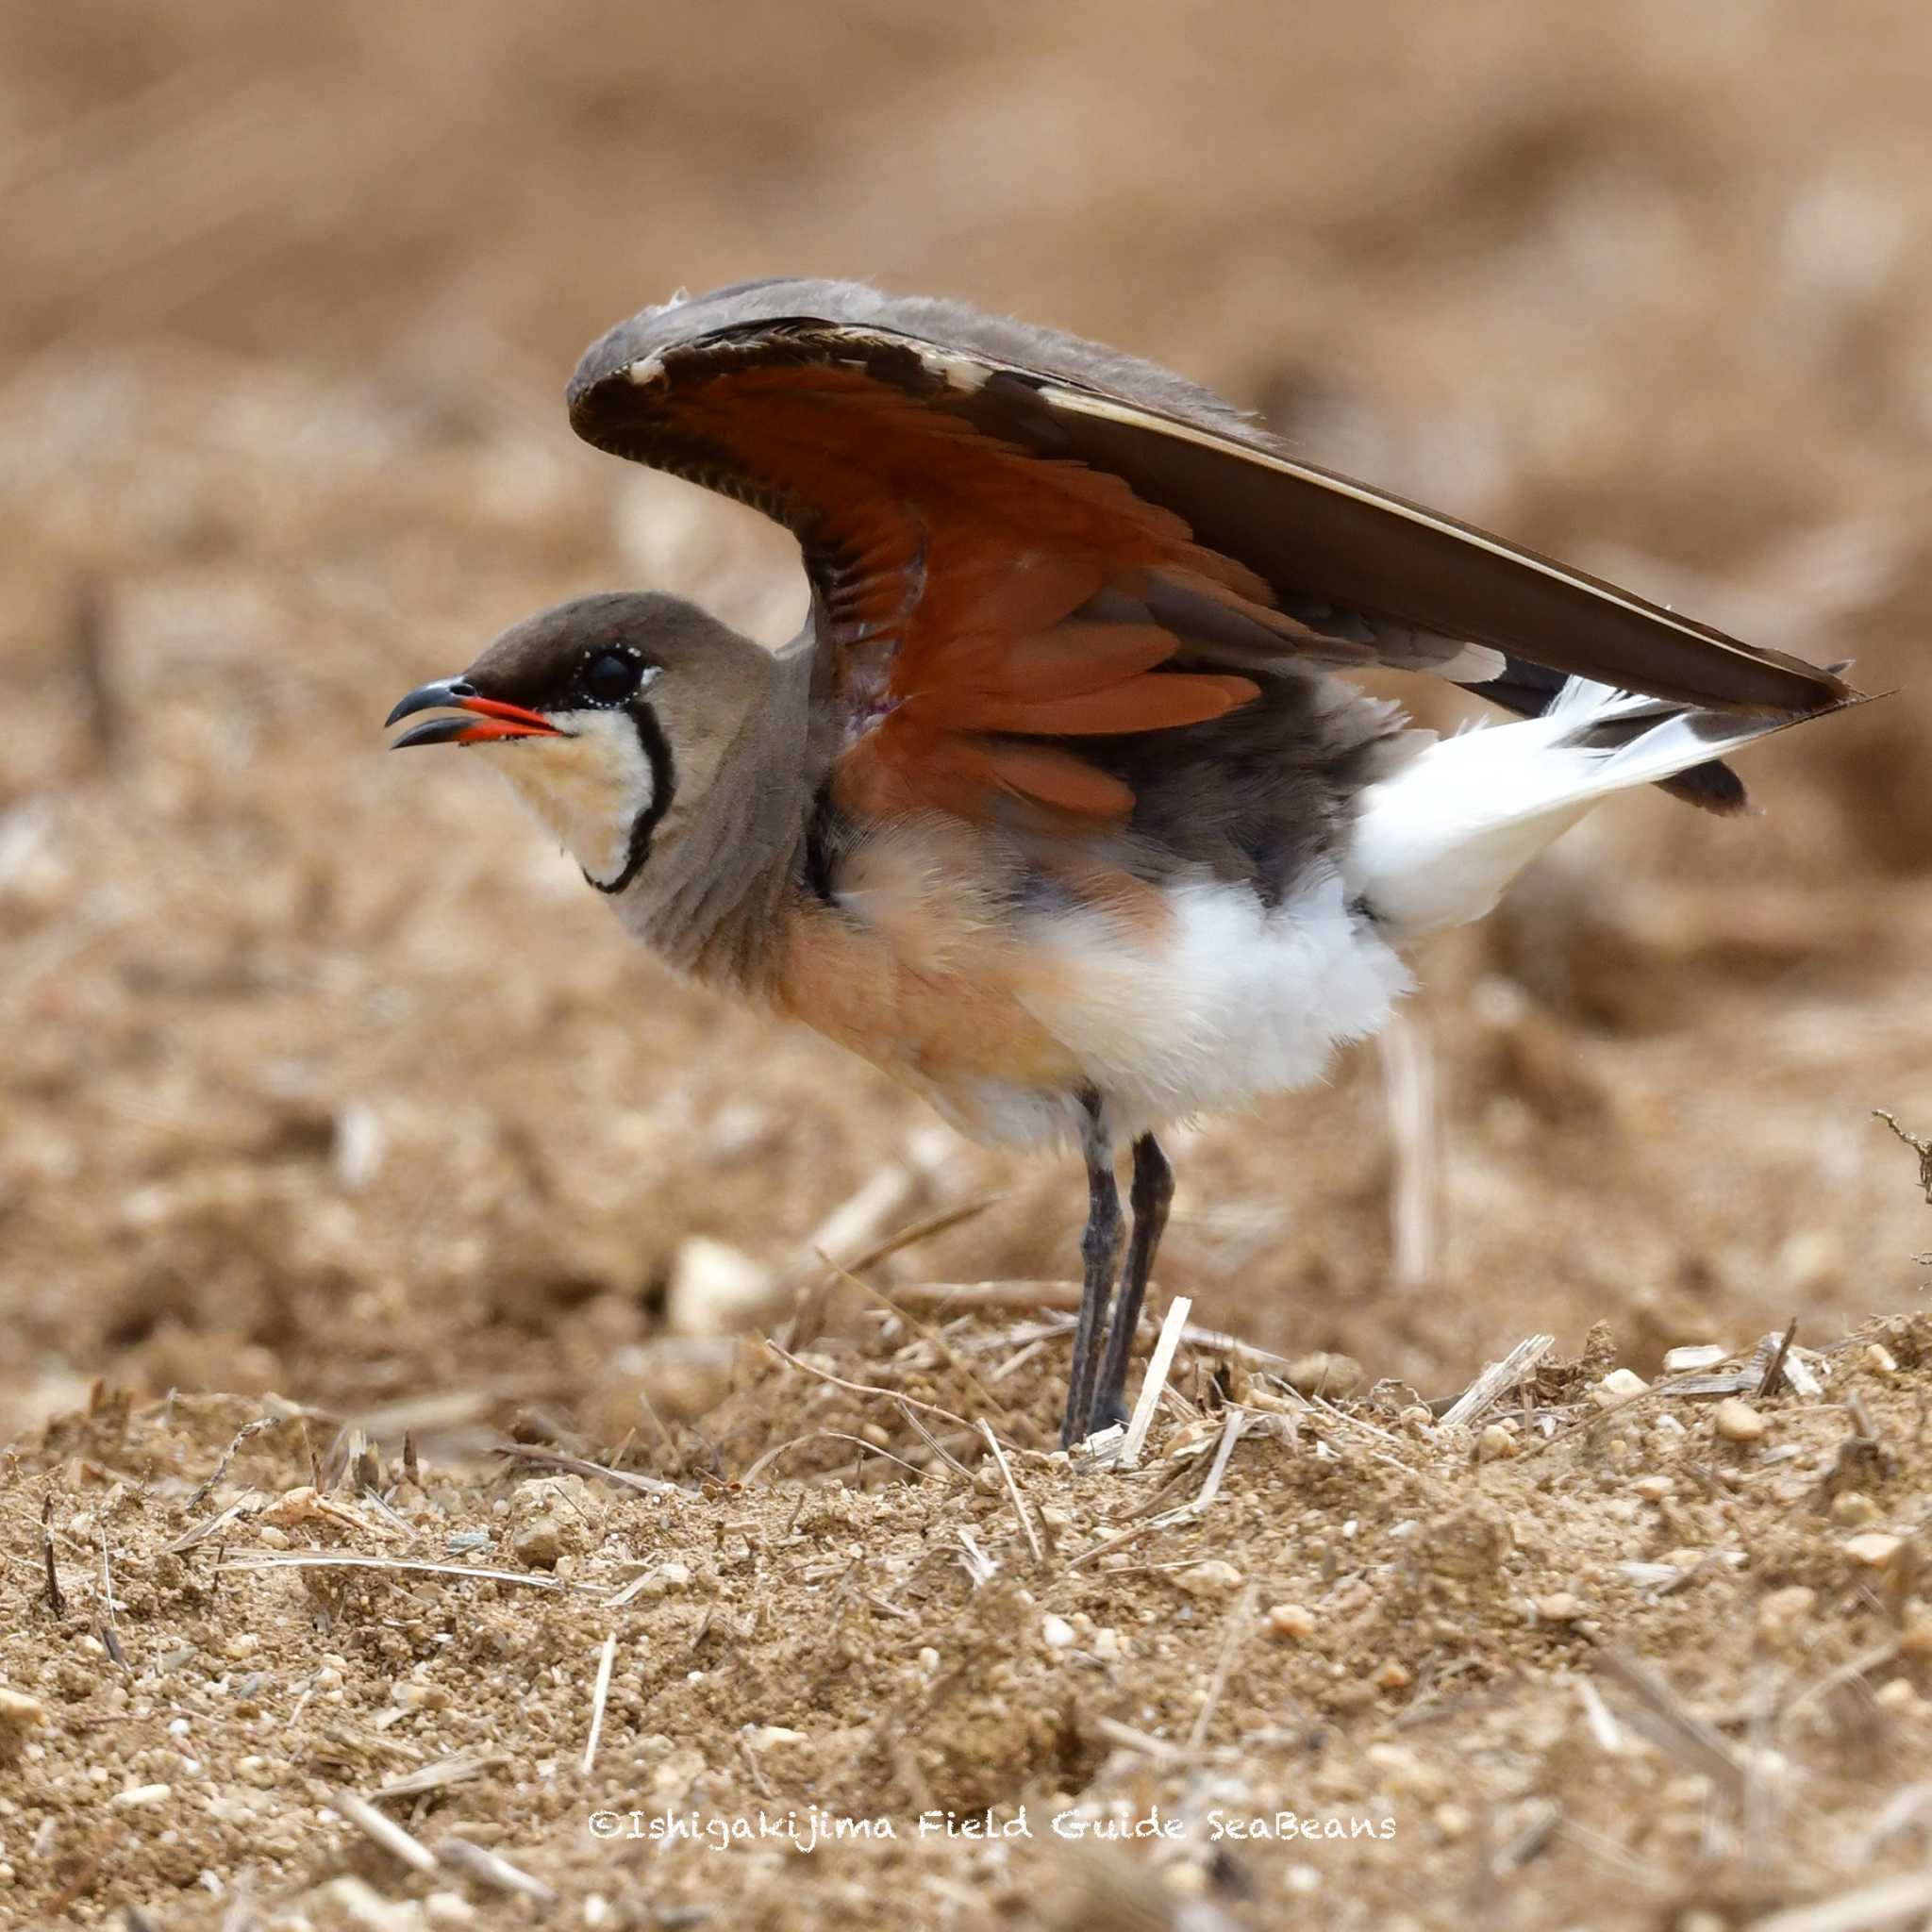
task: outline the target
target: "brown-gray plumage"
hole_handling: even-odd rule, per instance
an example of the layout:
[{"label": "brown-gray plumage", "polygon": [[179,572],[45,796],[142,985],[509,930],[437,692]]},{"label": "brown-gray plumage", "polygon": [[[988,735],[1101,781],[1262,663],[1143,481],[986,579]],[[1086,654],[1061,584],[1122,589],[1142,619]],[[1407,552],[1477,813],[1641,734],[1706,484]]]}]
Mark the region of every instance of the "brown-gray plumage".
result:
[{"label": "brown-gray plumage", "polygon": [[[970,1132],[1022,1142],[1072,1131],[1088,1158],[1090,1213],[1065,1439],[1119,1411],[1132,1337],[1172,1188],[1153,1130],[1167,1119],[1315,1078],[1337,1044],[1374,1030],[1408,981],[1396,948],[1410,932],[1480,915],[1531,856],[1608,791],[1653,781],[1717,810],[1743,800],[1720,754],[1854,696],[1834,673],[1740,642],[1433,512],[1302,462],[1219,398],[1154,365],[1054,332],[847,283],[778,279],[644,311],[592,345],[569,387],[572,424],[591,442],[750,501],[797,535],[813,590],[813,617],[793,645],[769,655],[685,603],[649,593],[608,593],[565,605],[507,631],[462,677],[413,692],[391,716],[453,708],[398,742],[511,742],[501,767],[635,933],[690,974],[792,1014],[907,1079]],[[1436,743],[1335,674],[1369,667],[1421,671],[1466,683],[1526,722]],[[1117,1134],[1134,1141],[1134,1237],[1110,1338],[1107,1319],[1124,1235],[1111,1155]]]}]

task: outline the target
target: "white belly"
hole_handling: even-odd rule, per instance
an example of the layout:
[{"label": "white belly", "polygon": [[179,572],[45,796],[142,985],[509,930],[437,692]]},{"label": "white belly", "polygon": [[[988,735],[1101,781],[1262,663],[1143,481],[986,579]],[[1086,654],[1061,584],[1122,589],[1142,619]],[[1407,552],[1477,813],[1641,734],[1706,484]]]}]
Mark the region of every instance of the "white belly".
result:
[{"label": "white belly", "polygon": [[[1273,1092],[1305,1086],[1320,1079],[1339,1046],[1376,1032],[1413,981],[1403,960],[1367,922],[1350,915],[1341,879],[1328,876],[1270,910],[1246,889],[1206,880],[1163,891],[1174,917],[1166,935],[1153,942],[1099,911],[1042,914],[1033,922],[1025,941],[1066,970],[1045,974],[1023,1003],[1078,1058],[1115,1134],[1124,1138],[1196,1113],[1238,1108]],[[1024,1144],[1062,1137],[1077,1121],[1076,1098],[985,1084],[973,1093],[979,1132]]]}]

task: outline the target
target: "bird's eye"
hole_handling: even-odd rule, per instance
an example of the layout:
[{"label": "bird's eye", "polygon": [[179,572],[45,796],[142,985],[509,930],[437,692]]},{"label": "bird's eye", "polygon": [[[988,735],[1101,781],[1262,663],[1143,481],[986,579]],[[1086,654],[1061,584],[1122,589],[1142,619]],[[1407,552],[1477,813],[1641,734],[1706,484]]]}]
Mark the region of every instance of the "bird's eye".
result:
[{"label": "bird's eye", "polygon": [[624,703],[637,692],[641,683],[641,667],[635,658],[616,652],[606,652],[590,658],[582,681],[587,694],[599,703],[615,705]]}]

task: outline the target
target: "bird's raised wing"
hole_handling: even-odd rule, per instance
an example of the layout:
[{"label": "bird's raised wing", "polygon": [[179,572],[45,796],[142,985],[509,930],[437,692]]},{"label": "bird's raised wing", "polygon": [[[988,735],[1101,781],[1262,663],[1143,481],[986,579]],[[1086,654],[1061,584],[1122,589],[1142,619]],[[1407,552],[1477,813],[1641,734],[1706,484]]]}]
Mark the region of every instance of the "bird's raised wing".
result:
[{"label": "bird's raised wing", "polygon": [[859,284],[778,279],[646,310],[592,345],[569,387],[573,426],[596,446],[690,477],[765,509],[798,536],[814,586],[824,684],[844,699],[849,737],[836,775],[841,801],[867,812],[935,807],[978,816],[1002,796],[1064,811],[1114,817],[1132,805],[1121,782],[1077,754],[1081,738],[1198,724],[1247,701],[1256,690],[1247,673],[1310,664],[1435,670],[1521,708],[1522,667],[1586,677],[1681,704],[1797,718],[1856,695],[1830,672],[1737,641],[1448,518],[1292,458],[1226,404],[1151,363],[946,302],[890,299]]}]

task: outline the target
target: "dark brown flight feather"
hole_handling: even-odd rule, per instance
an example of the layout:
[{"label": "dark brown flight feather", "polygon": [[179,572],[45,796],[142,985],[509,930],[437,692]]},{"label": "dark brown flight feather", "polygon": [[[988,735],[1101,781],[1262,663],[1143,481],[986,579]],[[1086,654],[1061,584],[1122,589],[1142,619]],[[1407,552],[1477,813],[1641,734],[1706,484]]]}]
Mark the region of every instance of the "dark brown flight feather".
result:
[{"label": "dark brown flight feather", "polygon": [[[1066,741],[1196,724],[1248,700],[1256,687],[1237,673],[1312,665],[1439,670],[1514,710],[1535,715],[1573,674],[1684,706],[1797,720],[1857,696],[1832,672],[1744,643],[1452,519],[1300,460],[1221,399],[1156,365],[1061,334],[927,298],[891,299],[861,284],[784,279],[747,284],[638,315],[587,351],[568,390],[573,426],[595,446],[693,478],[764,508],[800,536],[837,681],[859,727],[838,781],[846,803],[869,810],[923,803],[973,812],[1002,794],[1076,813],[1118,814],[1123,791]],[[1715,762],[1668,781],[1677,794],[1720,811],[1742,803],[1739,781]],[[1095,644],[1095,680],[1067,673],[1083,636]],[[1104,634],[1124,619],[1146,644]]]}]

